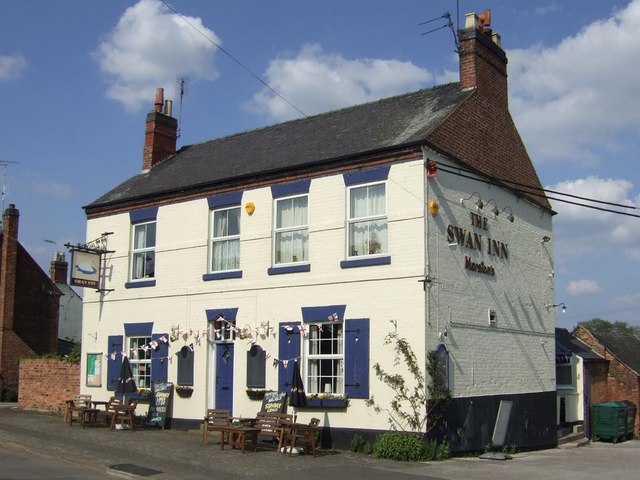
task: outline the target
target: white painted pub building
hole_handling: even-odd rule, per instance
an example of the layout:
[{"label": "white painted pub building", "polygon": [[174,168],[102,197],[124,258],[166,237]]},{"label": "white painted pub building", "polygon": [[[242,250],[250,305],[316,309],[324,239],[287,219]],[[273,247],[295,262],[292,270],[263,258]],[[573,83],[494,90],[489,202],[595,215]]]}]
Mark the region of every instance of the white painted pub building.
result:
[{"label": "white painted pub building", "polygon": [[191,396],[174,396],[168,414],[172,427],[198,428],[207,408],[228,408],[234,416],[255,416],[264,390],[287,392],[290,387],[294,361],[299,363],[309,404],[295,410],[300,422],[317,416],[334,447],[347,448],[354,432],[372,435],[389,429],[388,418],[364,404],[372,394],[382,406],[390,402],[393,392],[373,374],[372,365],[379,362],[387,372],[403,371],[403,365],[394,366],[394,346],[384,344],[384,336],[397,327],[422,363],[437,348],[453,400],[446,417],[445,434],[454,451],[482,449],[491,439],[500,405],[509,402],[511,409],[505,425],[505,443],[526,447],[555,445],[556,415],[554,329],[555,325],[551,221],[553,212],[508,111],[506,58],[498,37],[471,13],[460,33],[460,81],[175,149],[177,123],[159,89],[155,111],[149,112],[141,172],[87,205],[87,241],[105,236],[108,252],[104,255],[99,289],[84,289],[81,392],[106,399],[114,393],[123,356],[128,357],[140,390],[164,381],[192,389]]}]

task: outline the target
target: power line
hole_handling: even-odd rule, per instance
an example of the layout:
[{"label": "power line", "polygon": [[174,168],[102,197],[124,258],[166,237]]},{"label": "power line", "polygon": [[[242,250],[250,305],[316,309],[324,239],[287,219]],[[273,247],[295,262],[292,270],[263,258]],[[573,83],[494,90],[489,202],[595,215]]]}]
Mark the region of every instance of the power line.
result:
[{"label": "power line", "polygon": [[[616,214],[639,218],[640,215],[631,213],[614,210],[564,199],[549,196],[545,194],[547,190],[543,188],[535,187],[517,183],[505,179],[493,178],[503,183],[511,183],[515,185],[519,185],[530,191],[512,187],[508,187],[514,192],[536,196],[559,202]],[[453,170],[449,170],[441,166],[437,167],[442,171],[491,185],[501,186],[493,180],[479,178],[461,173],[462,169]],[[631,208],[635,209],[636,207],[607,202],[555,191],[556,194],[564,195],[597,203],[605,204],[627,208]]]},{"label": "power line", "polygon": [[292,103],[272,87],[258,75],[256,74],[228,51],[208,36],[197,27],[165,0],[158,0],[161,2],[174,13],[183,21],[209,42],[215,46],[219,50],[226,55],[233,61],[248,73],[261,84],[295,110],[306,118],[310,117],[304,112]]},{"label": "power line", "polygon": [[[538,191],[551,193],[596,203],[625,208],[636,209],[636,206],[625,205],[593,199],[519,183],[517,182],[497,177],[491,177],[495,180],[504,183],[515,185],[522,188],[509,188],[517,192],[542,197],[547,199],[602,211],[617,214],[640,218],[640,215],[633,214],[580,203],[562,199],[550,197],[543,193],[538,193]],[[170,4],[165,0],[158,0],[163,4],[194,30],[238,65],[256,80],[292,108],[306,118],[311,117],[291,102],[272,87],[268,83],[246,66],[238,59],[228,51],[203,32]],[[447,172],[493,185],[498,185],[491,181],[480,179],[460,173],[463,169],[458,167],[459,172],[448,170],[439,164],[439,168]],[[447,11],[442,16],[422,23],[420,25],[447,18],[448,23],[442,27],[436,29],[447,27],[452,27],[451,15]],[[331,132],[329,132],[334,139],[345,148],[349,148],[344,143]],[[522,190],[523,188],[531,191]]]}]

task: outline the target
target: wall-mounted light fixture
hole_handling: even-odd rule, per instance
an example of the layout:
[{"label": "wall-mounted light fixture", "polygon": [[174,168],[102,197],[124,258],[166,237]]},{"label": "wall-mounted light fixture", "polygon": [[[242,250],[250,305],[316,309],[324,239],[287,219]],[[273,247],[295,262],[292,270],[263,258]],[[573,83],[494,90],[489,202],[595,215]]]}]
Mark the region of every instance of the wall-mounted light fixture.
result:
[{"label": "wall-mounted light fixture", "polygon": [[506,217],[509,222],[513,223],[514,221],[514,215],[513,215],[511,207],[507,206],[499,213],[501,213],[505,212],[508,208],[510,212]]},{"label": "wall-mounted light fixture", "polygon": [[545,235],[545,236],[542,237],[541,242],[542,243],[548,243],[551,239],[551,237]]},{"label": "wall-mounted light fixture", "polygon": [[485,205],[487,208],[492,201],[493,203],[493,209],[492,207],[490,211],[494,214],[493,215],[497,217],[498,216],[500,212],[498,208],[497,207],[496,201],[493,199],[488,200]]},{"label": "wall-mounted light fixture", "polygon": [[548,303],[549,304],[545,304],[545,308],[547,308],[547,309],[560,307],[563,314],[564,312],[565,314],[567,306],[563,303],[554,304]]},{"label": "wall-mounted light fixture", "polygon": [[474,202],[476,206],[477,209],[482,209],[484,205],[478,192],[473,192],[469,197],[465,198],[461,198],[460,201],[461,205],[464,205],[464,202],[471,199],[476,195],[477,195],[478,199]]}]

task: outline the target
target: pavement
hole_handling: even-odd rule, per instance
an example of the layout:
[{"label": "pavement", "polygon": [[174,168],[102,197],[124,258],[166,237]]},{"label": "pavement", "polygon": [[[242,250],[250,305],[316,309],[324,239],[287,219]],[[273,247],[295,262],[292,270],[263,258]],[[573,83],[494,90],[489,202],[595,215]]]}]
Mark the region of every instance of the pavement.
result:
[{"label": "pavement", "polygon": [[365,478],[369,480],[396,479],[450,479],[507,480],[538,479],[542,480],[577,479],[585,480],[606,478],[610,480],[636,478],[640,467],[640,441],[634,440],[616,444],[599,442],[576,448],[553,449],[513,454],[510,460],[489,460],[472,457],[456,458],[441,462],[395,462],[345,451],[321,450],[315,458],[311,455],[290,456],[277,453],[274,445],[261,445],[257,452],[226,449],[222,451],[212,434],[209,445],[203,445],[200,431],[165,430],[141,428],[112,431],[104,425],[82,428],[79,423],[64,424],[61,416],[20,410],[15,404],[0,404],[0,446],[22,455],[26,453],[61,462],[89,471],[92,477],[165,480],[170,478],[193,479],[251,479],[280,480],[290,478],[346,480]]}]

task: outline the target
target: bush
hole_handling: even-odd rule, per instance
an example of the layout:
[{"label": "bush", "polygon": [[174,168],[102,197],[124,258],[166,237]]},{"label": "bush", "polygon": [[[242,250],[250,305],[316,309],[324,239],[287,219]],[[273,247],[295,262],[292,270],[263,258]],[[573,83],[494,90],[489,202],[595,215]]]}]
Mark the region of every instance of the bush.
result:
[{"label": "bush", "polygon": [[378,436],[374,445],[374,453],[376,457],[402,461],[419,461],[424,459],[426,454],[425,443],[419,435],[401,432],[388,432]]},{"label": "bush", "polygon": [[0,393],[0,401],[7,402],[16,402],[18,399],[18,395],[16,391],[8,387],[3,387]]},{"label": "bush", "polygon": [[356,453],[359,453],[367,455],[371,454],[373,451],[373,446],[371,442],[366,440],[361,434],[355,434],[351,441],[351,450]]},{"label": "bush", "polygon": [[451,452],[449,443],[446,441],[444,441],[438,445],[436,451],[435,460],[438,461],[442,461],[450,458],[451,456]]}]

